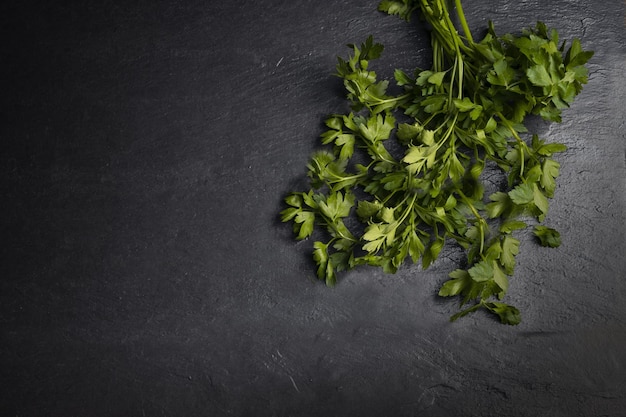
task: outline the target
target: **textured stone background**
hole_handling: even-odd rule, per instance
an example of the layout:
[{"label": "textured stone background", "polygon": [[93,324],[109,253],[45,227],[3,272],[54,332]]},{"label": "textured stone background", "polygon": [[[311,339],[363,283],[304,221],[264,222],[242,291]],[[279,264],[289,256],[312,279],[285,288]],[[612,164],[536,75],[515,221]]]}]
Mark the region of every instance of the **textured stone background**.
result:
[{"label": "textured stone background", "polygon": [[467,19],[478,34],[491,18],[500,32],[517,31],[540,19],[559,29],[563,38],[580,37],[585,48],[595,50],[589,83],[560,125],[536,125],[542,136],[568,144],[568,152],[559,156],[563,171],[547,223],[562,231],[563,245],[555,250],[540,248],[525,234],[508,300],[523,311],[523,323],[516,327],[502,326],[481,313],[449,324],[458,303],[434,296],[449,271],[457,267],[461,254],[451,248],[427,273],[412,265],[391,276],[369,268],[352,271],[332,290],[315,281],[309,260],[310,242],[295,243],[289,227],[276,220],[284,193],[302,185],[308,155],[317,148],[324,115],[345,109],[339,82],[332,77],[336,56],[346,54],[345,43],[363,41],[370,33],[387,48],[375,70],[388,77],[396,66],[408,70],[427,63],[428,43],[421,28],[375,12],[377,1],[85,1],[79,2],[3,2],[0,8],[2,43],[0,111],[1,226],[3,243],[0,249],[0,413],[4,416],[494,416],[626,416],[626,86],[626,28],[623,2],[589,0],[521,1],[465,0]]}]

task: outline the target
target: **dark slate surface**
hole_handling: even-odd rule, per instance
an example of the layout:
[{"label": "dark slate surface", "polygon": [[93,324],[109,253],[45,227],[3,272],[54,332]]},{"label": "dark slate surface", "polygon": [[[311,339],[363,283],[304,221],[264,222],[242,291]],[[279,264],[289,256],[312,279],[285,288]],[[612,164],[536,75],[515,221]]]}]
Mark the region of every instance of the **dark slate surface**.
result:
[{"label": "dark slate surface", "polygon": [[338,81],[331,76],[337,55],[345,55],[347,42],[362,42],[370,33],[387,46],[377,71],[387,77],[395,67],[408,69],[428,63],[428,43],[421,28],[375,12],[376,1],[86,1],[80,2],[3,2],[0,8],[2,39],[0,140],[2,177],[0,291],[0,414],[4,416],[553,416],[626,416],[626,282],[625,19],[623,2],[586,0],[526,1],[466,0],[468,20],[477,33],[492,19],[500,32],[517,31],[541,18],[566,38],[581,37],[585,48],[596,50],[588,86],[560,125],[538,125],[541,135],[568,145],[570,150],[559,157],[563,172],[547,223],[561,230],[564,244],[553,251],[536,246],[529,235],[523,236],[519,265],[508,300],[523,310],[523,324],[507,328],[480,314],[449,324],[457,302],[437,299],[435,291],[462,255],[451,248],[427,273],[412,265],[391,276],[370,268],[351,272],[332,290],[315,281],[309,260],[310,242],[293,242],[290,227],[276,221],[284,193],[303,185],[304,165],[317,144],[324,115],[345,109]]}]

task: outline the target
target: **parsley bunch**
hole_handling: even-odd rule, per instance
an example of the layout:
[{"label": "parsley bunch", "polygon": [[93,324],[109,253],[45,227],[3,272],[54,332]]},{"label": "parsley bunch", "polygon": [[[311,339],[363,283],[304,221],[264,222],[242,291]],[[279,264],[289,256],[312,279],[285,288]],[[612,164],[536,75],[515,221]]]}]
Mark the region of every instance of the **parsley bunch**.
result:
[{"label": "parsley bunch", "polygon": [[[379,80],[369,64],[380,56],[384,48],[370,37],[360,45],[348,45],[353,50],[348,59],[338,59],[336,76],[342,77],[352,111],[347,114],[333,114],[326,121],[327,130],[320,137],[326,148],[315,153],[307,166],[312,189],[287,195],[282,221],[292,221],[297,239],[306,239],[319,229],[313,244],[313,257],[317,265],[317,277],[334,286],[338,272],[364,265],[378,266],[393,274],[408,258],[426,268],[435,261],[446,243],[455,242],[467,251],[467,265],[451,272],[439,291],[439,296],[460,296],[461,308],[451,321],[482,308],[496,315],[503,324],[519,324],[520,310],[503,302],[515,266],[520,244],[514,232],[534,225],[534,233],[543,246],[557,247],[560,243],[558,231],[542,225],[554,194],[560,166],[553,155],[567,149],[562,143],[550,143],[527,131],[523,123],[528,115],[537,115],[546,120],[560,122],[562,110],[568,107],[587,81],[588,69],[584,66],[594,53],[582,50],[580,41],[574,38],[569,47],[541,22],[517,35],[497,35],[491,22],[486,35],[478,43],[473,39],[459,0],[453,2],[463,35],[458,32],[446,0],[384,0],[378,10],[408,19],[417,10],[431,32],[433,59],[431,69],[416,69],[412,75],[397,69],[393,75],[401,93],[389,93],[389,80]],[[503,175],[503,188],[486,196],[486,173]]]}]

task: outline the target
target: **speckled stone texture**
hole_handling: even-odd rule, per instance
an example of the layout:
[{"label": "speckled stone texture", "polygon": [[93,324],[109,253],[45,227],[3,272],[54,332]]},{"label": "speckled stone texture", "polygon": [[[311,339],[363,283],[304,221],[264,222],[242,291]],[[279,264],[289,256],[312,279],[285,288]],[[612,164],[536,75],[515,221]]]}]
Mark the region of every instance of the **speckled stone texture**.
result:
[{"label": "speckled stone texture", "polygon": [[337,55],[346,55],[345,43],[362,42],[370,33],[387,48],[374,69],[387,78],[396,67],[408,70],[429,64],[429,39],[416,20],[409,24],[376,11],[377,1],[125,1],[35,2],[25,0],[0,4],[1,55],[0,144],[2,246],[0,250],[0,414],[4,416],[273,416],[550,417],[626,416],[626,34],[624,2],[589,0],[519,1],[465,0],[467,20],[478,35],[492,19],[499,32],[516,32],[541,20],[558,29],[563,38],[581,37],[584,48],[594,50],[589,83],[560,124],[532,126],[545,138],[565,143],[570,149],[557,157],[563,169],[546,224],[560,229],[564,243],[557,249],[540,248],[528,233],[521,235],[521,252],[507,300],[521,309],[524,321],[517,327],[505,326],[480,313],[449,324],[458,301],[438,299],[435,292],[464,255],[451,246],[427,272],[409,264],[393,276],[368,267],[345,274],[334,290],[315,280],[310,258],[311,242],[294,242],[289,225],[278,222],[284,194],[303,185],[307,158],[318,146],[324,115],[345,110],[340,81],[332,77]]}]

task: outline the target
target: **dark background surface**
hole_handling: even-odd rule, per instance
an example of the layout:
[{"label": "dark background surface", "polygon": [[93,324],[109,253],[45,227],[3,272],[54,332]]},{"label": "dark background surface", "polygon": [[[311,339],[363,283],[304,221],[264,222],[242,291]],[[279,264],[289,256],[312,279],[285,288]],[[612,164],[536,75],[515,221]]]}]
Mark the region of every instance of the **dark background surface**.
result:
[{"label": "dark background surface", "polygon": [[346,110],[339,81],[331,76],[337,55],[346,55],[345,43],[362,42],[370,33],[387,48],[374,69],[387,78],[396,67],[408,70],[428,63],[428,40],[418,26],[377,13],[377,1],[86,1],[78,3],[3,2],[0,11],[1,32],[0,165],[2,180],[0,271],[0,416],[546,416],[626,416],[626,146],[625,4],[617,0],[500,1],[466,0],[467,19],[478,34],[492,18],[499,32],[518,31],[540,19],[559,29],[562,38],[580,37],[585,48],[595,50],[589,83],[560,125],[538,124],[541,136],[568,144],[569,150],[558,157],[563,172],[546,223],[562,231],[563,245],[552,250],[539,247],[525,234],[507,301],[521,308],[524,322],[516,327],[503,326],[481,313],[449,324],[458,301],[437,299],[435,293],[463,255],[451,248],[427,272],[411,264],[392,276],[367,267],[345,275],[334,290],[315,280],[309,259],[312,242],[295,243],[289,227],[276,219],[286,192],[304,186],[305,164],[318,143],[325,114]]}]

